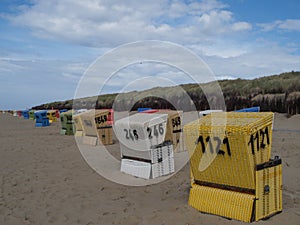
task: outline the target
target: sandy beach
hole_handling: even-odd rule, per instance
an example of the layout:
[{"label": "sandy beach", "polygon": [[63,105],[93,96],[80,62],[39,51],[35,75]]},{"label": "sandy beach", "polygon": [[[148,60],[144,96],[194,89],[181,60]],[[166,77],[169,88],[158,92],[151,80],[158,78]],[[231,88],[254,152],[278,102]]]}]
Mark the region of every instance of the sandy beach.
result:
[{"label": "sandy beach", "polygon": [[[89,167],[79,151],[74,136],[63,136],[59,134],[60,123],[53,123],[50,127],[36,128],[33,120],[27,120],[0,113],[0,224],[7,225],[45,225],[49,224],[66,225],[118,225],[169,225],[246,224],[240,221],[230,220],[218,216],[201,213],[188,205],[188,200],[190,183],[189,178],[189,165],[184,166],[181,170],[169,179],[163,182],[147,186],[135,187],[121,185],[110,181],[102,177]],[[279,155],[283,161],[283,212],[267,220],[254,222],[266,225],[298,225],[300,220],[300,154],[299,150],[300,146],[300,114],[288,118],[283,114],[275,114],[275,119],[273,131],[272,156]],[[117,142],[109,148],[118,155],[119,146]]]}]

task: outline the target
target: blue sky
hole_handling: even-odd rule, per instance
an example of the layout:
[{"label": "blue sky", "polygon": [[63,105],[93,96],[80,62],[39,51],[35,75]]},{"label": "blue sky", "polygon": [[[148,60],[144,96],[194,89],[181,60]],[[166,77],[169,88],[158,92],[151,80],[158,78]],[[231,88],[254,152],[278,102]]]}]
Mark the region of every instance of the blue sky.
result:
[{"label": "blue sky", "polygon": [[[193,51],[207,63],[217,78],[251,78],[300,70],[300,3],[296,0],[275,1],[271,0],[225,0],[181,1],[159,0],[150,1],[66,0],[0,0],[0,109],[21,109],[52,101],[69,99],[73,98],[77,86],[84,72],[93,61],[108,51],[119,46],[130,42],[146,40],[156,40],[169,41],[183,46]],[[131,66],[119,72],[105,87],[105,92],[119,92],[130,80],[157,74],[166,77],[170,76],[177,77],[176,83],[186,83],[191,82],[172,68],[166,66],[149,64]],[[138,89],[143,89],[142,83]]]}]

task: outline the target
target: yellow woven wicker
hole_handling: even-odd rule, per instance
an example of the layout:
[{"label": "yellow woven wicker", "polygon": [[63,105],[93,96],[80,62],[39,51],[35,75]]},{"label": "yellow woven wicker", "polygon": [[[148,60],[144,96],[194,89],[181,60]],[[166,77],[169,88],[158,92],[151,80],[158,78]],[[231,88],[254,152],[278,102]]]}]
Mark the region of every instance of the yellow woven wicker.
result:
[{"label": "yellow woven wicker", "polygon": [[56,110],[47,110],[47,116],[50,122],[50,120],[53,122],[57,122],[58,120],[58,118],[56,116]]},{"label": "yellow woven wicker", "polygon": [[192,183],[192,187],[190,191],[189,201],[189,205],[193,207],[202,212],[214,214],[233,219],[240,220],[246,222],[251,222],[253,213],[253,204],[255,199],[255,195],[226,190],[193,184]]},{"label": "yellow woven wicker", "polygon": [[268,217],[282,211],[282,167],[281,162],[280,164],[266,168],[257,170],[256,173],[256,200],[257,198],[256,205],[256,220],[259,220],[263,218]]},{"label": "yellow woven wicker", "polygon": [[257,113],[225,112],[223,113],[213,113],[190,123],[184,126],[185,144],[190,155],[191,169],[196,180],[255,190],[255,165],[266,162],[270,159],[272,138],[272,133],[273,113],[267,113],[263,112]]},{"label": "yellow woven wicker", "polygon": [[194,178],[193,173],[191,169],[191,166],[190,169],[190,181],[191,187],[193,183],[194,185]]},{"label": "yellow woven wicker", "polygon": [[194,183],[192,172],[191,173],[191,185],[192,187],[190,191],[189,201],[189,205],[203,212],[214,214],[234,219],[241,220],[245,222],[251,222],[270,217],[282,211],[282,172],[281,159],[277,158],[274,159],[262,164],[257,165],[255,169],[255,181],[256,187],[253,193],[242,193],[243,189],[229,187],[216,184],[206,183],[213,186],[207,186]]}]

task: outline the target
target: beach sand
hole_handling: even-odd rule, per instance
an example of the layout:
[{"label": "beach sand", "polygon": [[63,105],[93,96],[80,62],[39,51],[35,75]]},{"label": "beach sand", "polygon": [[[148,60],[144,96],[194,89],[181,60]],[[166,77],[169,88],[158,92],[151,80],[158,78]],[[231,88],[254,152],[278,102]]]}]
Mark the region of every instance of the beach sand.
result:
[{"label": "beach sand", "polygon": [[[147,186],[135,187],[121,185],[110,181],[97,174],[86,162],[79,151],[73,136],[63,136],[59,134],[60,124],[55,122],[49,127],[38,128],[34,127],[34,121],[15,117],[7,114],[0,114],[0,224],[7,225],[37,224],[44,225],[48,224],[67,225],[92,225],[96,224],[105,225],[118,224],[122,225],[149,224],[161,225],[236,224],[246,224],[239,221],[226,219],[218,216],[201,213],[188,205],[188,200],[190,183],[189,178],[189,165],[184,166],[181,170],[169,179],[163,182]],[[283,114],[275,114],[272,149],[272,156],[279,155],[283,161],[283,212],[267,220],[257,222],[266,225],[275,225],[279,224],[298,225],[300,220],[300,137],[300,115],[293,116],[289,119]],[[119,147],[117,143],[108,148],[118,156]]]}]

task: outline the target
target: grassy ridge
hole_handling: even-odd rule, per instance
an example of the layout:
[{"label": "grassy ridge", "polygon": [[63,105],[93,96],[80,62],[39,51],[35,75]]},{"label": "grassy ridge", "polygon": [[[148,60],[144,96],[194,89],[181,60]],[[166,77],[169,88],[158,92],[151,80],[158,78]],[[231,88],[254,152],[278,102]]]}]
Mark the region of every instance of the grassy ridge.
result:
[{"label": "grassy ridge", "polygon": [[[229,80],[220,80],[218,83],[214,82],[202,84],[186,84],[173,87],[157,87],[147,90],[138,92],[134,91],[122,94],[108,94],[94,97],[79,99],[78,108],[111,108],[115,102],[115,109],[120,110],[135,110],[139,107],[164,108],[174,108],[174,105],[180,105],[183,109],[187,111],[191,110],[194,104],[197,110],[202,110],[210,108],[207,97],[204,93],[203,90],[211,96],[210,102],[214,101],[214,107],[218,108],[221,104],[218,100],[213,98],[213,91],[210,93],[211,90],[215,90],[216,85],[220,85],[224,97],[227,110],[230,111],[246,107],[256,106],[260,106],[262,111],[269,111],[293,114],[300,114],[300,72],[296,72],[292,71],[278,75],[267,76],[250,80],[243,79]],[[33,107],[33,109],[67,108],[68,109],[72,108],[73,100],[68,100],[61,102],[53,102]],[[189,96],[192,101],[185,99],[184,91]]]}]

